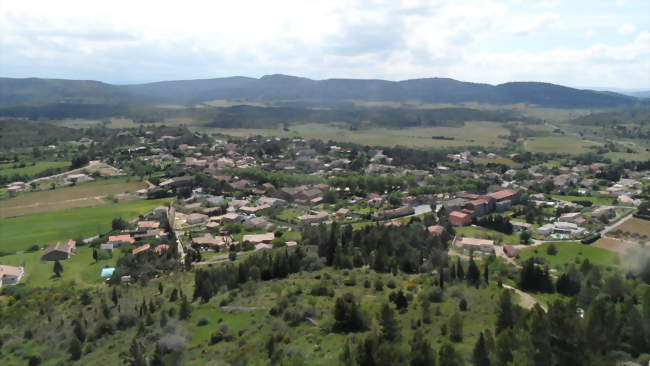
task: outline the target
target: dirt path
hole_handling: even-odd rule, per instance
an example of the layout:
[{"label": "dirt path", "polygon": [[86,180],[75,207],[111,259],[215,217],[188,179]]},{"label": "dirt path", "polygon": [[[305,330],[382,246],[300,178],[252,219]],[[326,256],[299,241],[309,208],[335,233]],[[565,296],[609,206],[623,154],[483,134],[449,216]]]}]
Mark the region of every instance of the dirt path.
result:
[{"label": "dirt path", "polygon": [[519,295],[519,304],[523,307],[527,309],[532,309],[538,303],[542,309],[546,312],[548,311],[547,307],[541,303],[531,295],[523,291],[509,285],[503,284],[503,287],[512,290]]},{"label": "dirt path", "polygon": [[256,311],[265,310],[265,308],[261,307],[254,307],[236,306],[222,306],[221,309],[227,311]]}]

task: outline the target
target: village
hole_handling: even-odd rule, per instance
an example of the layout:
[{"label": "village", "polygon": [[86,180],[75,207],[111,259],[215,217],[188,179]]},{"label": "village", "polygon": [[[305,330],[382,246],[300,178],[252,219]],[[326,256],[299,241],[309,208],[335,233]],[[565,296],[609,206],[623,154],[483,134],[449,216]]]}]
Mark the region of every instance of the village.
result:
[{"label": "village", "polygon": [[[199,265],[231,260],[254,251],[301,245],[301,231],[304,226],[336,223],[359,228],[369,225],[401,226],[415,219],[424,221],[431,236],[439,235],[449,227],[454,236],[452,247],[458,252],[516,257],[520,249],[549,242],[575,241],[594,242],[619,222],[630,218],[642,201],[639,197],[645,188],[642,181],[650,178],[650,172],[625,169],[613,179],[607,174],[608,164],[598,163],[558,166],[532,165],[525,169],[509,168],[495,162],[505,159],[517,160],[517,153],[505,157],[481,151],[464,151],[448,154],[437,160],[404,164],[400,151],[362,147],[350,144],[328,144],[296,138],[255,137],[233,140],[200,138],[196,144],[183,143],[179,137],[141,129],[117,134],[132,142],[116,150],[111,158],[91,162],[88,169],[81,168],[58,176],[58,185],[73,186],[115,175],[139,175],[148,186],[131,194],[140,199],[171,197],[172,201],[128,222],[115,217],[111,231],[81,240],[74,238],[51,245],[33,243],[42,250],[41,261],[56,262],[54,271],[74,255],[78,245],[92,246],[94,259],[120,254],[124,256],[165,256],[170,250],[182,264]],[[0,285],[16,285],[31,268],[3,265],[0,269]],[[107,281],[129,281],[139,271],[107,267],[96,273]],[[11,182],[6,191],[14,197],[35,187],[34,183]],[[94,142],[85,137],[77,143],[86,146]],[[486,166],[475,166],[474,159],[488,161]]]}]

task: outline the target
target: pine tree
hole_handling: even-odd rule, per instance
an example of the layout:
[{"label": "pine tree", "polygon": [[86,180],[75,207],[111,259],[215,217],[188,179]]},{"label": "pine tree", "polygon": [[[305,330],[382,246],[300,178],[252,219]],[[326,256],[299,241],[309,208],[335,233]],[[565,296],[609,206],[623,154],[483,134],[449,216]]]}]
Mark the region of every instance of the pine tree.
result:
[{"label": "pine tree", "polygon": [[465,276],[463,267],[459,256],[457,259],[456,268],[457,274],[456,272],[456,277],[461,281],[465,279]]},{"label": "pine tree", "polygon": [[111,299],[115,308],[118,304],[119,298],[116,288],[114,287],[112,291]]},{"label": "pine tree", "polygon": [[181,304],[179,310],[179,319],[183,320],[187,320],[190,316],[192,311],[191,306],[186,297],[183,295],[181,299]]},{"label": "pine tree", "polygon": [[150,366],[165,366],[164,357],[164,351],[161,345],[157,343],[156,345],[154,354],[149,365]]},{"label": "pine tree", "polygon": [[484,280],[486,284],[489,284],[488,263],[487,265],[487,261],[484,265],[484,269],[483,274]]},{"label": "pine tree", "polygon": [[461,357],[456,351],[452,345],[446,342],[440,349],[439,354],[439,366],[462,366],[463,362]]},{"label": "pine tree", "polygon": [[490,366],[490,360],[489,358],[485,340],[483,333],[481,332],[473,351],[473,358],[472,358],[474,366]]},{"label": "pine tree", "polygon": [[78,360],[81,358],[82,350],[81,344],[76,336],[71,338],[68,348],[68,352],[70,355],[70,359],[73,360]]},{"label": "pine tree", "polygon": [[496,365],[506,365],[513,360],[513,355],[512,350],[514,339],[512,329],[506,328],[498,334],[496,342]]},{"label": "pine tree", "polygon": [[357,365],[354,353],[350,344],[350,338],[348,338],[345,343],[343,351],[340,356],[340,360],[343,365],[346,366],[355,366]]},{"label": "pine tree", "polygon": [[166,311],[162,311],[160,316],[160,327],[163,328],[167,325],[168,321],[168,316]]},{"label": "pine tree", "polygon": [[499,305],[497,312],[496,333],[497,335],[506,329],[511,328],[514,324],[514,318],[511,300],[510,290],[505,289],[500,296]]},{"label": "pine tree", "polygon": [[453,342],[461,342],[463,338],[463,323],[461,315],[457,312],[450,317],[449,323],[449,328],[450,340]]},{"label": "pine tree", "polygon": [[135,337],[131,343],[129,350],[129,355],[128,353],[129,358],[127,360],[128,364],[132,366],[147,366],[147,361],[144,353],[145,351],[143,346]]},{"label": "pine tree", "polygon": [[395,313],[389,303],[384,303],[380,311],[379,317],[379,321],[381,328],[381,334],[383,339],[390,342],[396,342],[400,337],[400,331],[399,324],[395,317]]},{"label": "pine tree", "polygon": [[470,257],[469,264],[467,272],[467,280],[470,284],[474,285],[478,285],[480,281],[480,272],[478,268],[478,267],[474,261],[473,257]]},{"label": "pine tree", "polygon": [[429,342],[426,338],[422,331],[419,330],[414,333],[412,340],[410,342],[411,350],[410,355],[409,366],[435,366],[436,362],[435,363],[436,359],[434,351]]},{"label": "pine tree", "polygon": [[86,338],[86,332],[83,326],[80,321],[76,320],[74,322],[73,332],[75,336],[79,341],[81,343],[85,342]]},{"label": "pine tree", "polygon": [[426,324],[431,324],[432,320],[431,316],[430,303],[427,298],[422,301],[422,322]]}]

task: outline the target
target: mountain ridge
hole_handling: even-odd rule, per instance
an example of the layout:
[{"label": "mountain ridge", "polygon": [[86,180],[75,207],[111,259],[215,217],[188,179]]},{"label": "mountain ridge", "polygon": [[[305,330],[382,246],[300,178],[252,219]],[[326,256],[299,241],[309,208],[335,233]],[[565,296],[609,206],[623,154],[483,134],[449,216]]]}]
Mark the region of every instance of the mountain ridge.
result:
[{"label": "mountain ridge", "polygon": [[331,78],[320,80],[281,74],[272,74],[256,78],[238,76],[204,79],[161,81],[141,84],[117,85],[90,80],[45,79],[41,78],[0,78],[0,105],[26,105],[56,103],[176,103],[189,104],[221,99],[261,101],[300,100],[314,100],[326,102],[338,102],[348,100],[360,100],[380,102],[400,102],[419,101],[427,103],[448,103],[475,102],[497,104],[510,104],[523,103],[547,107],[573,108],[578,107],[605,108],[636,104],[639,100],[632,96],[609,92],[573,88],[545,82],[510,82],[494,85],[461,81],[449,78],[434,77],[393,81],[374,79]]}]

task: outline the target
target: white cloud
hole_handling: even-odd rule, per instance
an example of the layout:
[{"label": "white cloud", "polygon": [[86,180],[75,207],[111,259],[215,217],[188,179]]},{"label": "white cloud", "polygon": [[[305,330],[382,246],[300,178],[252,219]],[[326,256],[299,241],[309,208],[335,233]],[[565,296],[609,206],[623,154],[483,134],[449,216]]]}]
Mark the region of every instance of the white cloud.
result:
[{"label": "white cloud", "polygon": [[[609,44],[600,39],[603,28],[618,29],[623,34],[648,31],[647,20],[618,18],[615,12],[579,15],[562,12],[559,0],[549,0],[533,3],[521,0],[476,0],[471,2],[438,0],[355,0],[197,1],[114,0],[110,2],[93,2],[78,0],[40,1],[3,1],[0,17],[0,73],[7,76],[37,76],[96,79],[112,82],[146,81],[238,75],[259,76],[270,73],[286,73],[316,78],[345,77],[397,79],[437,76],[496,83],[511,80],[538,80],[587,85],[603,85],[602,78],[610,78],[613,86],[648,87],[647,40],[644,49],[641,34],[635,39],[616,37],[619,44]],[[563,35],[579,38],[583,43],[574,43]],[[526,35],[534,35],[536,42],[526,42]],[[540,7],[554,10],[540,12]]]},{"label": "white cloud", "polygon": [[557,8],[560,4],[560,0],[541,0],[543,1],[539,1],[536,6],[540,8],[548,8],[546,9]]},{"label": "white cloud", "polygon": [[526,35],[532,33],[546,31],[552,29],[560,29],[564,27],[560,20],[560,16],[558,14],[546,12],[532,17],[520,17],[516,19],[511,23],[505,27],[505,32],[520,35]]},{"label": "white cloud", "polygon": [[627,23],[622,25],[621,25],[618,30],[618,33],[622,35],[628,35],[635,32],[636,30],[636,26],[632,24]]}]

